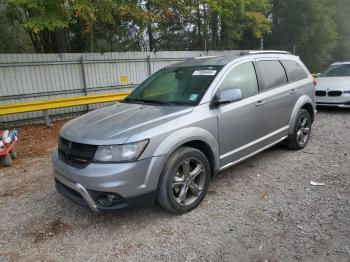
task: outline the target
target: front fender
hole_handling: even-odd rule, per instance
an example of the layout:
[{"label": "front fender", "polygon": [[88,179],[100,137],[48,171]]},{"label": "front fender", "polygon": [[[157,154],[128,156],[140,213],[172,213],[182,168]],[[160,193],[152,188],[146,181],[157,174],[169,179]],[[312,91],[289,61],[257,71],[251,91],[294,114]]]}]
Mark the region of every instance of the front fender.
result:
[{"label": "front fender", "polygon": [[298,114],[300,110],[304,105],[309,104],[312,106],[313,110],[315,110],[315,107],[313,102],[311,98],[307,95],[302,95],[297,101],[294,107],[290,118],[289,125],[289,134],[292,134],[294,131],[295,124],[297,120]]},{"label": "front fender", "polygon": [[182,145],[189,142],[198,140],[203,142],[207,144],[211,149],[214,157],[215,163],[215,170],[218,170],[219,166],[219,146],[217,141],[213,135],[205,129],[197,127],[189,127],[177,131],[177,132],[173,133],[166,138],[157,148],[154,153],[154,156],[166,155],[170,155],[178,148]]}]

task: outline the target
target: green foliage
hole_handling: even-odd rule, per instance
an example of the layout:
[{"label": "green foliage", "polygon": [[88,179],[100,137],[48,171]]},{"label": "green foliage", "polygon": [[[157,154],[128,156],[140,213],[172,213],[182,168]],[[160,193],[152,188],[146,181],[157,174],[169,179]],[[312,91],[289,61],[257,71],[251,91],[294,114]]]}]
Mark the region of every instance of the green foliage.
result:
[{"label": "green foliage", "polygon": [[208,3],[214,15],[219,15],[221,22],[222,31],[221,40],[222,38],[221,47],[224,49],[231,48],[238,48],[237,44],[242,38],[245,32],[250,31],[255,38],[259,39],[271,29],[265,14],[270,6],[267,1],[263,0],[208,0]]},{"label": "green foliage", "polygon": [[67,1],[61,0],[8,0],[9,9],[12,10],[12,15],[21,22],[24,27],[34,33],[38,33],[46,29],[52,31],[59,29],[67,28],[72,19],[83,19],[88,25],[95,20],[93,7],[91,1],[79,0],[71,0]]},{"label": "green foliage", "polygon": [[0,3],[0,34],[1,38],[0,45],[0,52],[10,52],[14,53],[27,52],[32,52],[34,51],[30,40],[26,32],[18,22],[14,22],[10,21],[8,17],[6,16],[7,12],[6,6]]},{"label": "green foliage", "polygon": [[[255,49],[260,47],[260,39],[264,38],[265,47],[293,51],[294,49],[315,73],[334,59],[341,60],[350,59],[350,28],[349,24],[350,0],[2,0],[0,7],[0,34],[5,40],[0,43],[0,49],[10,52],[23,52],[33,49],[27,45],[31,42],[35,52],[80,52],[93,51],[97,52],[141,50],[184,50]],[[273,16],[272,22],[266,18]]]},{"label": "green foliage", "polygon": [[336,30],[336,24],[332,18],[334,17],[334,9],[328,5],[326,0],[292,0],[274,0],[272,13],[273,19],[272,36],[269,43],[273,48],[284,49],[292,51],[295,49],[296,52],[308,66],[310,70],[316,72],[326,65],[331,61],[331,54],[336,44],[337,35]]},{"label": "green foliage", "polygon": [[350,0],[328,0],[329,4],[334,7],[334,14],[333,18],[337,25],[337,36],[338,34],[336,47],[332,54],[333,60],[341,61],[346,60],[350,60],[350,16],[349,18],[350,12]]}]

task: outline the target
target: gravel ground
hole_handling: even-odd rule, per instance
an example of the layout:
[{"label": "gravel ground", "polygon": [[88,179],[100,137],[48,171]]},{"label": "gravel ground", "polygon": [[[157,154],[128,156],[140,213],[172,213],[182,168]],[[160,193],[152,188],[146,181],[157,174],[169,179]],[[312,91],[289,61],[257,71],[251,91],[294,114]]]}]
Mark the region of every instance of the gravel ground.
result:
[{"label": "gravel ground", "polygon": [[[98,215],[67,200],[55,191],[50,160],[50,152],[56,140],[56,134],[51,132],[51,143],[46,143],[48,151],[43,149],[42,153],[26,157],[26,145],[21,146],[20,159],[15,162],[13,168],[0,168],[0,261],[182,261],[186,260],[199,261],[350,261],[350,111],[322,111],[317,116],[311,140],[306,149],[296,152],[277,146],[219,174],[211,183],[208,194],[203,203],[195,210],[182,216],[173,216],[156,206],[127,211],[115,214]],[[325,183],[325,186],[310,186],[310,180]]]}]

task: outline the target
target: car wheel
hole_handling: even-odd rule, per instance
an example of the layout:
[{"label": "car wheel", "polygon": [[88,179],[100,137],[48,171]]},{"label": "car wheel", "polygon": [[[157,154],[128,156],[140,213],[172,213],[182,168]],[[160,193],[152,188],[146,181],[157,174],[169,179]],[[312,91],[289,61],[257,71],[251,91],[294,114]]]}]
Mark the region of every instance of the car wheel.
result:
[{"label": "car wheel", "polygon": [[165,209],[175,214],[182,214],[190,211],[198,206],[204,198],[208,189],[211,173],[210,165],[205,155],[199,150],[189,147],[181,147],[172,154],[166,163],[160,178],[157,195],[157,203]]},{"label": "car wheel", "polygon": [[6,156],[1,159],[2,162],[4,166],[9,167],[12,165],[12,159],[11,154],[7,154]]},{"label": "car wheel", "polygon": [[310,113],[306,110],[305,109],[301,109],[298,116],[294,129],[293,134],[291,134],[288,138],[287,143],[286,143],[288,147],[294,150],[299,150],[304,148],[307,144],[309,140],[311,132],[312,120]]}]

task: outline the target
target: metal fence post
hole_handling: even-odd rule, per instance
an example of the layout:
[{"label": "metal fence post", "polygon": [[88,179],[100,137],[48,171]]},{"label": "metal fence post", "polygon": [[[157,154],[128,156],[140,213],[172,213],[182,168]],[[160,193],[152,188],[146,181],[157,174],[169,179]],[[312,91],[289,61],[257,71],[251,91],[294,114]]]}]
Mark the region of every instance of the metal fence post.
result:
[{"label": "metal fence post", "polygon": [[151,75],[152,74],[151,65],[151,57],[149,54],[147,58],[148,70],[148,75]]},{"label": "metal fence post", "polygon": [[49,116],[49,111],[47,110],[43,110],[43,113],[46,125],[49,127],[52,125],[51,122],[51,120]]},{"label": "metal fence post", "polygon": [[[84,61],[82,56],[81,55],[80,62],[81,66],[82,74],[83,87],[85,95],[86,97],[88,94],[87,89],[87,85],[85,73]],[[89,105],[86,105],[86,110],[89,111],[90,109]]]}]

